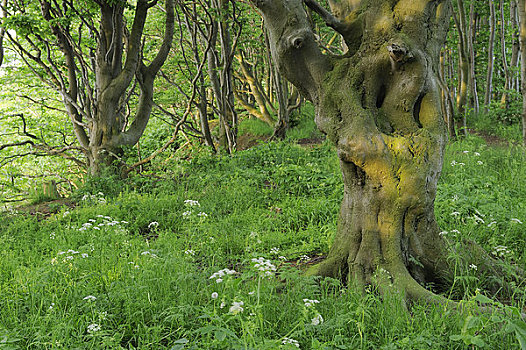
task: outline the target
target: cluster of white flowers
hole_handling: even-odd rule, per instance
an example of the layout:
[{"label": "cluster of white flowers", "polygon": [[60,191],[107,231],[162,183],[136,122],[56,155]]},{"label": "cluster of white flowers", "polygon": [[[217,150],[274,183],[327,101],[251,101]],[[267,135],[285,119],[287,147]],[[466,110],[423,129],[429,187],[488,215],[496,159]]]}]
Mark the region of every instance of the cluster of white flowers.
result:
[{"label": "cluster of white flowers", "polygon": [[90,229],[96,230],[100,230],[104,227],[114,227],[124,232],[126,230],[120,225],[129,223],[126,221],[121,221],[115,220],[108,216],[101,215],[97,215],[97,219],[90,219],[79,228],[78,231],[86,231]]},{"label": "cluster of white flowers", "polygon": [[102,204],[106,203],[106,199],[104,198],[104,194],[101,192],[96,193],[98,194],[89,194],[91,193],[86,194],[82,197],[82,201],[84,201],[93,204],[99,203]]},{"label": "cluster of white flowers", "polygon": [[310,307],[314,305],[319,303],[319,300],[313,299],[308,299],[307,298],[303,299],[303,300],[305,307],[309,308]]},{"label": "cluster of white flowers", "polygon": [[243,304],[244,306],[244,302],[242,301],[234,301],[229,309],[229,313],[235,315],[244,311]]},{"label": "cluster of white flowers", "polygon": [[254,268],[256,268],[262,275],[266,277],[270,277],[273,276],[276,270],[276,266],[269,260],[262,257],[258,258],[254,258],[251,260],[254,264]]},{"label": "cluster of white flowers", "polygon": [[324,322],[324,320],[322,316],[318,313],[315,317],[311,319],[311,324],[315,326],[316,326]]},{"label": "cluster of white flowers", "polygon": [[156,254],[149,250],[141,252],[141,255],[144,256],[150,256],[154,258],[158,258],[158,256]]},{"label": "cluster of white flowers", "polygon": [[493,248],[492,254],[498,257],[504,257],[507,255],[513,254],[512,253],[512,251],[508,249],[508,247],[501,245],[499,245]]},{"label": "cluster of white flowers", "polygon": [[227,268],[226,268],[216,272],[209,277],[209,279],[215,279],[216,281],[216,283],[220,283],[223,281],[223,277],[230,275],[236,274],[236,272],[235,270],[231,270]]},{"label": "cluster of white flowers", "polygon": [[[193,211],[189,210],[182,213],[183,217],[183,218],[188,219],[193,216]],[[204,212],[198,212],[196,215],[201,218],[204,218],[209,217],[207,216],[209,215]]]},{"label": "cluster of white flowers", "polygon": [[455,161],[454,159],[451,163],[451,167],[452,165],[453,167],[458,165],[459,166],[463,166],[466,164],[464,163]]},{"label": "cluster of white flowers", "polygon": [[192,200],[188,199],[184,201],[184,204],[188,206],[193,206],[191,207],[195,206],[200,207],[200,203],[196,200]]},{"label": "cluster of white flowers", "polygon": [[49,236],[50,239],[53,240],[57,237],[56,236],[55,232],[51,232]]},{"label": "cluster of white flowers", "polygon": [[273,247],[272,249],[271,247],[270,254],[273,255],[278,255],[278,254],[280,250],[278,247]]},{"label": "cluster of white flowers", "polygon": [[298,341],[291,338],[285,337],[282,340],[282,344],[285,345],[290,344],[299,348],[300,346]]},{"label": "cluster of white flowers", "polygon": [[87,326],[87,332],[91,334],[94,333],[99,332],[101,330],[101,326],[98,324],[94,323]]},{"label": "cluster of white flowers", "polygon": [[185,250],[185,252],[184,252],[186,255],[195,256],[195,251],[191,249],[187,249],[189,250]]},{"label": "cluster of white flowers", "polygon": [[477,265],[473,264],[471,264],[470,263],[469,268],[476,271],[478,269]]},{"label": "cluster of white flowers", "polygon": [[57,253],[57,257],[52,258],[51,260],[51,264],[54,265],[58,263],[59,262],[59,258],[61,258],[61,261],[64,263],[71,261],[76,257],[74,256],[79,256],[83,259],[87,258],[90,256],[86,253],[81,253],[78,251],[71,249],[70,249],[66,251],[60,251]]},{"label": "cluster of white flowers", "polygon": [[298,262],[298,263],[302,263],[307,261],[311,258],[310,257],[306,255],[303,255],[299,257]]}]

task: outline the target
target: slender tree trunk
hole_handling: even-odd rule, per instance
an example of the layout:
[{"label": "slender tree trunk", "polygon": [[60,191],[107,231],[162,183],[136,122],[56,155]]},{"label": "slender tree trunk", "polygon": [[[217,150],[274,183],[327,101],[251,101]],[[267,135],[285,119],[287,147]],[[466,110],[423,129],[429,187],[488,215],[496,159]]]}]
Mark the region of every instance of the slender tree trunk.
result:
[{"label": "slender tree trunk", "polygon": [[520,56],[519,29],[518,20],[517,5],[517,1],[511,0],[510,7],[510,13],[512,32],[512,54],[510,64],[511,88],[516,90],[518,93],[520,90],[520,74],[516,74],[519,72],[520,60],[519,62]]},{"label": "slender tree trunk", "polygon": [[457,110],[462,119],[463,123],[462,133],[467,136],[466,107],[469,89],[469,71],[470,73],[469,60],[467,54],[467,27],[465,17],[465,12],[464,5],[462,0],[458,0],[457,2],[460,21],[453,11],[453,15],[459,36],[459,41],[458,45],[459,51],[459,86],[457,98]]},{"label": "slender tree trunk", "polygon": [[475,54],[474,49],[476,30],[476,15],[474,9],[474,4],[473,1],[470,5],[470,12],[468,40],[468,45],[470,64],[470,77],[471,81],[470,85],[471,89],[471,95],[472,105],[475,115],[479,114],[480,109],[478,93],[477,85],[477,81],[475,59]]},{"label": "slender tree trunk", "polygon": [[486,87],[484,103],[484,112],[488,113],[490,102],[491,104],[493,89],[493,82],[494,60],[494,46],[495,36],[496,18],[494,0],[489,0],[490,12],[490,16],[489,20],[490,24],[490,34],[488,46],[488,64],[486,82]]},{"label": "slender tree trunk", "polygon": [[518,9],[520,30],[519,31],[519,35],[521,54],[521,89],[523,100],[522,121],[523,139],[523,143],[526,147],[526,5],[524,1],[518,1]]},{"label": "slender tree trunk", "polygon": [[445,117],[444,120],[447,125],[449,137],[452,141],[456,139],[455,121],[454,115],[455,111],[451,95],[444,78],[445,76],[445,51],[442,49],[440,57],[440,67],[438,71],[438,80],[440,84],[441,88],[442,102],[442,111]]},{"label": "slender tree trunk", "polygon": [[508,108],[509,102],[509,92],[511,89],[511,76],[507,58],[506,45],[505,17],[504,16],[504,1],[500,0],[500,37],[501,47],[502,63],[504,71],[505,78],[505,82],[504,91],[501,100],[501,108]]}]

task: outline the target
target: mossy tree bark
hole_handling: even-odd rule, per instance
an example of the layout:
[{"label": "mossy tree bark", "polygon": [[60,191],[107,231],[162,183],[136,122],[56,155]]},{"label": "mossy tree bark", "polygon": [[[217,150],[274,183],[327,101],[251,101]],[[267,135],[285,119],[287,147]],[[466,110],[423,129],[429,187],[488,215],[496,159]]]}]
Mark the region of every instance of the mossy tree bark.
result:
[{"label": "mossy tree bark", "polygon": [[323,18],[327,24],[342,35],[349,50],[343,57],[330,57],[322,54],[317,45],[301,0],[252,0],[262,12],[270,32],[272,49],[281,71],[316,106],[316,123],[337,147],[343,175],[344,193],[339,224],[328,258],[314,269],[316,274],[341,278],[359,285],[377,283],[379,271],[385,272],[384,285],[393,286],[411,299],[443,300],[421,287],[425,282],[436,281],[447,274],[446,261],[447,247],[439,232],[434,213],[434,202],[447,136],[442,113],[436,72],[440,48],[447,32],[451,7],[448,0],[363,0],[343,20],[339,20],[312,0],[305,0],[306,4]]}]

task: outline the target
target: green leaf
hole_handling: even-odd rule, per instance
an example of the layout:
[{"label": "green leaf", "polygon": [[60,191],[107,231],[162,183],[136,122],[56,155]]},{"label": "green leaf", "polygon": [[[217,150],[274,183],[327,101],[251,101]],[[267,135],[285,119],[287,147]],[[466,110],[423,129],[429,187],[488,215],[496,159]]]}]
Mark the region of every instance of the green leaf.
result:
[{"label": "green leaf", "polygon": [[489,298],[484,295],[480,294],[477,294],[473,299],[478,302],[480,303],[489,304],[493,304],[494,302],[493,300]]},{"label": "green leaf", "polygon": [[216,330],[215,333],[215,338],[220,342],[224,341],[226,337],[227,334],[224,331],[220,330]]},{"label": "green leaf", "polygon": [[476,336],[471,337],[471,344],[475,345],[479,347],[485,347],[486,345],[486,344],[483,339],[479,336],[478,335]]},{"label": "green leaf", "polygon": [[510,322],[513,327],[515,331],[515,334],[521,348],[521,350],[526,350],[526,323],[522,321],[518,320],[514,320]]},{"label": "green leaf", "polygon": [[184,338],[177,340],[173,343],[176,345],[174,345],[169,349],[172,350],[180,350],[184,349],[185,345],[189,342],[188,339]]}]

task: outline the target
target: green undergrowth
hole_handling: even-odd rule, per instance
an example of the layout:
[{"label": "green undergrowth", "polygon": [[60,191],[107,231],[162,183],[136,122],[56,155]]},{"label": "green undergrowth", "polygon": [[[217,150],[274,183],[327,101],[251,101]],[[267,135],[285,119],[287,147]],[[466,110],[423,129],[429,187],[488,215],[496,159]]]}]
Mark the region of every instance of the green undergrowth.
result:
[{"label": "green undergrowth", "polygon": [[[477,302],[494,302],[484,288],[485,277],[479,276],[475,266],[459,266],[453,295],[466,299],[464,312],[456,313],[425,305],[413,305],[409,314],[400,304],[396,296],[379,297],[374,289],[362,295],[332,279],[321,280],[303,276],[301,270],[309,261],[327,253],[335,229],[343,189],[336,154],[328,143],[307,149],[288,143],[271,143],[240,152],[231,157],[198,156],[177,164],[160,177],[135,177],[126,182],[94,180],[76,194],[78,205],[75,210],[64,210],[44,220],[15,213],[3,214],[0,233],[0,349],[391,349],[525,349],[526,325],[515,315],[524,305],[524,286],[517,285],[511,299],[505,301],[507,316],[479,314]],[[453,243],[463,237],[474,239],[507,264],[525,266],[526,198],[526,167],[524,148],[488,148],[479,137],[449,145],[437,198],[437,216],[445,235]]]}]

